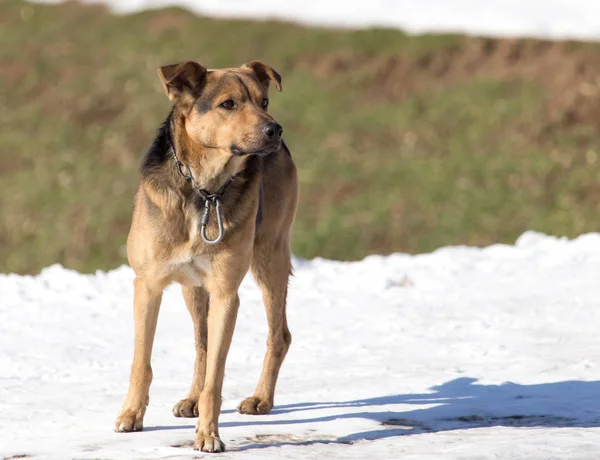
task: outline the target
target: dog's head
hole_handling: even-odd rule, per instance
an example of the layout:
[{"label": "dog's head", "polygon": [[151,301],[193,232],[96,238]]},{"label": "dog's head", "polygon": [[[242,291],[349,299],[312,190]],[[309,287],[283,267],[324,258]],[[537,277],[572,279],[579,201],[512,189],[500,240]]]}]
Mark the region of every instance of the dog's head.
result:
[{"label": "dog's head", "polygon": [[166,93],[185,120],[185,130],[192,141],[206,148],[215,148],[233,155],[266,154],[280,150],[283,129],[268,113],[268,91],[271,81],[281,92],[281,77],[276,71],[262,62],[254,61],[237,68],[217,70],[208,70],[197,62],[189,61],[161,67],[158,72]]}]

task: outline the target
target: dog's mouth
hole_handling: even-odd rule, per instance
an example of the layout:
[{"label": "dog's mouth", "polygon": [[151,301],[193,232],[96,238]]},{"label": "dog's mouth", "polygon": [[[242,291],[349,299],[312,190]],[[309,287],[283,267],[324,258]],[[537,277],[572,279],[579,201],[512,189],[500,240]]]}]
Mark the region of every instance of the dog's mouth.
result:
[{"label": "dog's mouth", "polygon": [[241,148],[234,144],[230,146],[231,153],[237,156],[253,155],[257,155],[262,156],[277,152],[281,147],[281,141],[267,145],[260,149],[254,150],[245,150]]}]

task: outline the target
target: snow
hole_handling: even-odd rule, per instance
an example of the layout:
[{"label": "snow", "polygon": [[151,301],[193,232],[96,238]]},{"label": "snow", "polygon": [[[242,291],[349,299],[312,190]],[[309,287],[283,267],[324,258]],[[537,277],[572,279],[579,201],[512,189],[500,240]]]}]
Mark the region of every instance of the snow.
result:
[{"label": "snow", "polygon": [[[253,18],[261,19],[268,18],[284,20],[313,25],[360,28],[377,26],[402,29],[410,33],[441,32],[463,32],[469,34],[489,36],[521,36],[556,39],[564,38],[587,40],[600,40],[600,3],[596,0],[440,0],[373,0],[369,1],[343,0],[128,0],[104,0],[117,13],[127,13],[168,6],[181,6],[202,15],[218,17]],[[48,3],[55,3],[61,0],[38,0]],[[100,0],[82,0],[91,3],[98,3]]]},{"label": "snow", "polygon": [[[294,339],[279,380],[274,411],[266,416],[246,416],[235,413],[237,402],[252,393],[259,375],[266,339],[266,321],[258,288],[249,276],[240,288],[241,308],[226,370],[220,433],[229,450],[218,458],[229,459],[359,458],[364,459],[597,459],[600,442],[600,282],[600,234],[587,234],[571,240],[527,232],[513,245],[494,245],[486,248],[448,247],[423,255],[372,256],[355,263],[295,260],[295,275],[289,287],[289,323]],[[85,276],[56,265],[44,269],[38,276],[0,275],[0,458],[24,455],[47,459],[127,459],[204,458],[210,455],[192,451],[195,420],[172,417],[171,406],[185,395],[191,380],[194,348],[191,322],[178,288],[169,287],[163,299],[153,357],[154,380],[143,433],[113,433],[112,426],[127,389],[133,342],[131,269],[127,267]]]}]

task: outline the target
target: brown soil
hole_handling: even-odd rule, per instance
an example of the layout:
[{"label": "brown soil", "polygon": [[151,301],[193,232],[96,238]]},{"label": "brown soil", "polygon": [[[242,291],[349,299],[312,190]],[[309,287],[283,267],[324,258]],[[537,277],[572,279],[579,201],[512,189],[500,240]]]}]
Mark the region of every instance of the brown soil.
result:
[{"label": "brown soil", "polygon": [[409,95],[478,78],[490,78],[509,81],[515,79],[531,80],[541,85],[547,93],[547,121],[550,125],[591,124],[600,126],[600,56],[597,46],[581,43],[510,39],[506,40],[464,37],[459,40],[458,44],[449,46],[445,49],[426,53],[416,57],[407,53],[383,56],[360,55],[347,51],[326,55],[305,56],[297,62],[298,66],[325,80],[330,80],[340,75],[352,73],[370,75],[366,83],[370,88],[372,97],[377,101],[400,102]]}]

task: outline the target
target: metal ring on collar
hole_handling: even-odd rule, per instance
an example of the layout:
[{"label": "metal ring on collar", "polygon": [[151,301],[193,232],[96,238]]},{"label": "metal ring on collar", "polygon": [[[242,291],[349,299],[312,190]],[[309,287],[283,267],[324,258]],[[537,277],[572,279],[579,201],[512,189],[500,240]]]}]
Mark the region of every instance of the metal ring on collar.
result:
[{"label": "metal ring on collar", "polygon": [[[219,199],[215,197],[215,198],[205,201],[205,206],[204,213],[201,220],[201,236],[203,240],[206,244],[216,244],[222,241],[224,235],[224,231],[221,213],[221,204]],[[217,217],[218,235],[216,239],[212,240],[209,239],[206,234],[206,228],[209,222],[210,216],[210,209],[213,203],[215,204],[216,216]]]}]

